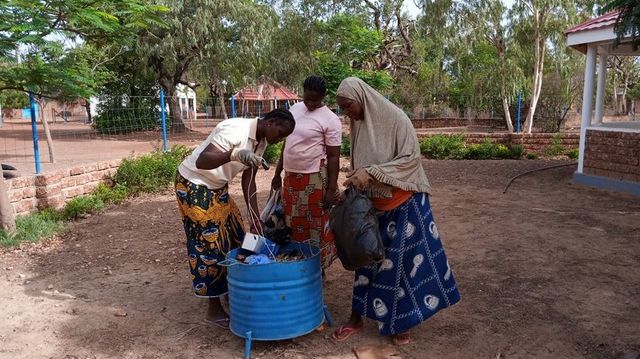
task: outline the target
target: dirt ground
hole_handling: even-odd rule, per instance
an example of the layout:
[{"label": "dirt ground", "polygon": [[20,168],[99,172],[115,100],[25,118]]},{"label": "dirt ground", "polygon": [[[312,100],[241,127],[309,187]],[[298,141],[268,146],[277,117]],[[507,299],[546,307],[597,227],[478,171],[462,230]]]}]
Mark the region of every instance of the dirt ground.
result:
[{"label": "dirt ground", "polygon": [[[510,177],[525,170],[558,163],[539,161],[426,161],[426,167],[433,185],[432,203],[447,252],[462,295],[462,302],[427,321],[413,331],[413,343],[395,350],[404,358],[620,358],[640,347],[640,200],[626,195],[571,185],[572,166],[538,173],[517,180],[506,195],[501,191]],[[206,303],[191,295],[183,232],[172,194],[143,197],[72,224],[67,234],[42,244],[0,252],[0,358],[241,358],[244,342],[229,332],[200,324]],[[364,331],[342,343],[331,342],[329,330],[288,341],[254,343],[254,358],[353,358],[353,346],[390,342],[378,336],[375,324],[368,321]],[[324,296],[337,323],[347,318],[349,312],[352,275],[336,263],[329,269]],[[266,199],[270,174],[260,174],[261,200]],[[241,194],[237,183],[231,188],[237,197]]]}]

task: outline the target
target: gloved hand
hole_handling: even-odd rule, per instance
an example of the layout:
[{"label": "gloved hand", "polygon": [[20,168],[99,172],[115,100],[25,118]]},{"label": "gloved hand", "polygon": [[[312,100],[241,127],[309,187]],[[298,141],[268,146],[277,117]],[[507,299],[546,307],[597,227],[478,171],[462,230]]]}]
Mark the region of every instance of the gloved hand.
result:
[{"label": "gloved hand", "polygon": [[352,186],[358,190],[362,190],[370,186],[373,181],[373,179],[369,173],[364,168],[360,168],[352,172],[347,175],[347,179],[343,185],[346,186]]},{"label": "gloved hand", "polygon": [[234,149],[230,156],[230,161],[237,161],[242,163],[247,166],[252,167],[258,167],[262,161],[262,157],[257,155],[253,151],[246,149]]}]

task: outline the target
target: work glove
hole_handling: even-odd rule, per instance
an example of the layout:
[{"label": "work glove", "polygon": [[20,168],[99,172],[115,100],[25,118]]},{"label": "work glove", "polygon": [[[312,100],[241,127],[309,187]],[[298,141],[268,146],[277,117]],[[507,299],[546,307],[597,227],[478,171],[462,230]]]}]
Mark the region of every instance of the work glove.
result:
[{"label": "work glove", "polygon": [[347,180],[342,184],[346,187],[351,186],[359,190],[363,190],[369,187],[374,180],[368,172],[364,168],[360,168],[352,172],[347,175]]},{"label": "work glove", "polygon": [[230,161],[237,161],[242,163],[246,166],[253,167],[258,167],[262,161],[262,157],[257,155],[253,151],[246,149],[234,149],[230,156]]}]

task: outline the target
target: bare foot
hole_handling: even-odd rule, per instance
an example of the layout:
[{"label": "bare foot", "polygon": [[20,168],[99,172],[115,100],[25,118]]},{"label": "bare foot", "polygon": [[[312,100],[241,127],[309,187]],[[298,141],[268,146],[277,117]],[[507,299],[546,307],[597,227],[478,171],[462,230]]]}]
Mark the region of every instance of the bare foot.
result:
[{"label": "bare foot", "polygon": [[208,324],[217,326],[226,329],[229,327],[229,318],[222,306],[219,298],[209,298],[209,302],[206,316],[205,320]]},{"label": "bare foot", "polygon": [[409,344],[411,341],[410,335],[408,331],[406,332],[393,335],[392,336],[392,340],[395,345],[400,346]]}]

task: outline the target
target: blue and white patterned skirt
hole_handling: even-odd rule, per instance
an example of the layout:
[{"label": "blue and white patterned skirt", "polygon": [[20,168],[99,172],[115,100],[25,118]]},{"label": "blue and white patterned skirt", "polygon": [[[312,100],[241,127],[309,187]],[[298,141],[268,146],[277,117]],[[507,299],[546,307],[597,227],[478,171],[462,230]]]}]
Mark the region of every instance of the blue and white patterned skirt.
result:
[{"label": "blue and white patterned skirt", "polygon": [[390,335],[402,333],[431,317],[440,310],[459,302],[460,297],[452,271],[445,254],[426,193],[416,193],[404,203],[395,209],[381,214],[378,218],[383,242],[386,249],[386,258],[382,263],[360,268],[355,273],[352,308],[355,313],[377,321],[381,335]]}]

